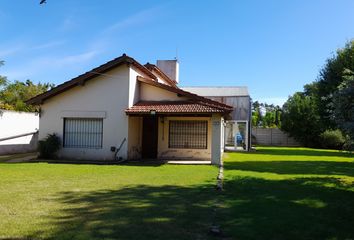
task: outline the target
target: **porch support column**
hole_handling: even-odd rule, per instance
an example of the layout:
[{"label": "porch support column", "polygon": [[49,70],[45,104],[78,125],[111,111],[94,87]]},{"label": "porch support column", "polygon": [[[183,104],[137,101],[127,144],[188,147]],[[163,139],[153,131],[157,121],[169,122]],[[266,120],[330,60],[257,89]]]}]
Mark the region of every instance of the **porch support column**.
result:
[{"label": "porch support column", "polygon": [[212,126],[211,153],[211,163],[214,165],[220,165],[221,163],[221,147],[222,149],[221,143],[222,145],[221,139],[222,135],[221,134],[222,123],[221,119],[222,120],[221,116],[217,114],[213,114],[212,117],[211,122]]}]

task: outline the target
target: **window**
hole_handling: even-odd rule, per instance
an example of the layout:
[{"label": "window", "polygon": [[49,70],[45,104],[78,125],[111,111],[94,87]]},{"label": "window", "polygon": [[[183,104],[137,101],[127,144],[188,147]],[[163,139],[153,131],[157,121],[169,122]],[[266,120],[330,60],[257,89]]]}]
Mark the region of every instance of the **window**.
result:
[{"label": "window", "polygon": [[208,121],[184,121],[169,121],[169,148],[176,148],[197,149],[207,149],[207,143]]},{"label": "window", "polygon": [[67,148],[102,148],[103,130],[103,119],[97,119],[91,118],[87,119],[83,118],[64,118],[64,137],[63,146]]}]

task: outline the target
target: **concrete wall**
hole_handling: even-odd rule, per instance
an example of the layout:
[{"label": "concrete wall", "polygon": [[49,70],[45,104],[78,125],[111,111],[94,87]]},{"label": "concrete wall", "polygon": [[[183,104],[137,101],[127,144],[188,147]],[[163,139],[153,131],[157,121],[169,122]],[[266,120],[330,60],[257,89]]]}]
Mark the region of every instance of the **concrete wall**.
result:
[{"label": "concrete wall", "polygon": [[120,156],[127,159],[127,142],[129,142],[128,135],[128,117],[123,111],[136,100],[134,97],[129,97],[129,93],[136,91],[134,84],[129,88],[133,81],[130,81],[130,68],[124,64],[118,68],[114,69],[87,82],[82,86],[77,86],[46,101],[41,107],[41,115],[39,127],[39,139],[43,139],[47,134],[56,133],[63,139],[63,127],[64,117],[69,114],[72,117],[99,117],[104,116],[103,121],[103,147],[100,149],[78,148],[62,148],[58,154],[60,158],[81,159],[91,159],[110,160],[114,158],[114,153],[109,150],[111,146],[119,147],[124,138],[128,140],[122,147]]},{"label": "concrete wall", "polygon": [[[0,139],[14,136],[34,132],[38,131],[39,126],[39,118],[38,114],[34,113],[20,112],[4,110],[0,110]],[[3,141],[0,141],[0,155],[29,152],[33,152],[37,150],[38,138],[37,134],[32,134],[30,135],[16,138]]]},{"label": "concrete wall", "polygon": [[301,146],[301,144],[291,137],[286,133],[281,131],[280,129],[274,128],[252,128],[252,134],[255,138],[255,141],[253,141],[253,145],[254,144],[269,146]]}]

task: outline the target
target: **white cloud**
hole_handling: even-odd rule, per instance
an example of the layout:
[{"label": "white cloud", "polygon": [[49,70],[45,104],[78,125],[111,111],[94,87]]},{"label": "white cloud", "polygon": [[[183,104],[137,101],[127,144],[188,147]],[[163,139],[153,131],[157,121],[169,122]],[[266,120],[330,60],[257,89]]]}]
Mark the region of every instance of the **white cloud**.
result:
[{"label": "white cloud", "polygon": [[66,42],[63,40],[54,40],[56,41],[52,41],[50,42],[44,43],[31,47],[30,49],[34,50],[38,50],[43,49],[51,48],[63,45]]},{"label": "white cloud", "polygon": [[117,45],[120,38],[117,38],[117,34],[123,35],[123,32],[130,30],[139,29],[137,28],[149,23],[154,20],[158,16],[161,11],[162,7],[158,6],[152,8],[146,9],[131,15],[104,28],[89,44],[91,49],[95,49],[100,50],[104,52],[112,49],[112,47]]},{"label": "white cloud", "polygon": [[24,49],[24,46],[22,45],[14,45],[16,46],[7,47],[9,48],[0,49],[0,59],[6,57],[16,54]]},{"label": "white cloud", "polygon": [[161,7],[153,7],[155,8],[151,8],[143,10],[132,15],[109,26],[107,28],[103,30],[103,34],[107,34],[115,32],[131,27],[145,23],[151,20],[155,17],[157,12],[160,8]]},{"label": "white cloud", "polygon": [[80,25],[75,21],[73,16],[67,16],[61,24],[60,28],[59,26],[59,31],[64,31],[62,32],[69,31],[75,29]]},{"label": "white cloud", "polygon": [[94,58],[98,53],[97,51],[89,51],[80,54],[64,56],[62,57],[56,57],[52,56],[50,57],[42,57],[35,59],[28,63],[24,65],[18,65],[14,68],[3,71],[2,75],[7,77],[11,80],[15,80],[33,79],[36,74],[60,71],[64,68],[69,67],[75,64],[84,64]]}]

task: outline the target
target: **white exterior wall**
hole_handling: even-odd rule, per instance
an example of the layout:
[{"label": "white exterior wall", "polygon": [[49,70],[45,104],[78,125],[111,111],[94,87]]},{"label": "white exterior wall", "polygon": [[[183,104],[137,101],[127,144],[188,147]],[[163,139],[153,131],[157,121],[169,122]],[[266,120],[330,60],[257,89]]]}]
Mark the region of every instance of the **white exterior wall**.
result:
[{"label": "white exterior wall", "polygon": [[[0,139],[17,135],[29,133],[37,131],[39,127],[39,117],[37,113],[20,112],[4,110],[0,109]],[[32,135],[27,136],[9,140],[0,141],[0,145],[6,145],[25,144],[29,144],[32,138]]]},{"label": "white exterior wall", "polygon": [[[37,131],[39,127],[39,115],[35,113],[21,112],[12,111],[4,110],[0,109],[0,139],[17,136],[18,135],[32,133]],[[17,137],[12,139],[0,141],[0,155],[15,154],[20,153],[33,152],[37,151],[38,138],[38,134],[36,133],[25,136]]]},{"label": "white exterior wall", "polygon": [[141,85],[140,96],[141,100],[150,101],[183,101],[189,99],[185,97],[180,97],[175,93],[159,88],[143,83]]},{"label": "white exterior wall", "polygon": [[64,116],[71,112],[71,116],[83,117],[88,116],[92,117],[105,115],[103,122],[103,145],[101,149],[78,148],[62,148],[59,152],[58,156],[62,158],[79,159],[91,159],[110,160],[114,158],[114,153],[110,151],[110,147],[114,146],[118,147],[125,137],[127,141],[123,146],[119,155],[124,158],[127,158],[128,126],[128,118],[124,111],[128,106],[133,104],[136,99],[132,93],[136,91],[134,82],[130,77],[130,67],[123,65],[108,72],[104,75],[97,76],[96,78],[86,82],[84,86],[77,86],[45,101],[41,108],[41,114],[39,128],[39,139],[43,139],[47,134],[56,133],[63,139],[63,128]]}]

